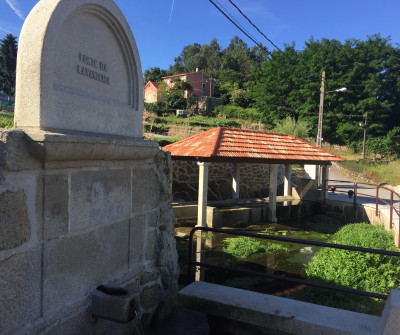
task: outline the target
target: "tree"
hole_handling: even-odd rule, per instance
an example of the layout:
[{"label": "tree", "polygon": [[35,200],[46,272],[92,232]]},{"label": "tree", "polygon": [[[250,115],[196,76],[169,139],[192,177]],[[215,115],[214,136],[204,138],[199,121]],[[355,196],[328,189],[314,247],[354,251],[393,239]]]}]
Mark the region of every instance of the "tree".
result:
[{"label": "tree", "polygon": [[255,73],[255,81],[250,93],[255,100],[254,107],[265,114],[269,123],[274,124],[287,116],[293,117],[297,120],[305,120],[311,125],[311,135],[315,136],[317,131],[321,73],[326,70],[327,78],[327,91],[347,86],[348,90],[346,94],[327,94],[325,97],[323,131],[324,140],[329,142],[358,148],[362,140],[362,130],[358,125],[364,114],[368,112],[368,135],[374,137],[383,137],[394,127],[400,125],[400,48],[392,45],[389,38],[383,38],[379,35],[368,36],[366,41],[351,39],[347,40],[343,43],[334,39],[310,40],[306,42],[303,50],[299,51],[295,50],[294,45],[286,46],[283,53],[274,50],[271,57]]},{"label": "tree", "polygon": [[15,85],[16,69],[17,47],[17,37],[11,34],[7,34],[5,38],[0,41],[0,88],[8,97],[8,99],[15,94]]},{"label": "tree", "polygon": [[308,139],[308,133],[310,128],[309,127],[307,122],[305,121],[297,121],[293,118],[289,116],[284,119],[280,121],[278,121],[276,127],[272,130],[275,132],[293,135],[294,136],[301,139],[306,140]]},{"label": "tree", "polygon": [[188,106],[193,103],[193,99],[186,99],[184,96],[185,91],[190,91],[192,88],[189,82],[183,81],[179,78],[173,78],[172,81],[173,82],[172,87],[168,87],[168,85],[164,82],[159,83],[159,90],[163,97],[163,104],[167,110],[176,109],[185,109],[191,106]]},{"label": "tree", "polygon": [[149,81],[158,82],[162,80],[162,77],[167,76],[168,74],[167,70],[162,70],[158,67],[151,67],[144,72],[144,83],[146,83]]}]

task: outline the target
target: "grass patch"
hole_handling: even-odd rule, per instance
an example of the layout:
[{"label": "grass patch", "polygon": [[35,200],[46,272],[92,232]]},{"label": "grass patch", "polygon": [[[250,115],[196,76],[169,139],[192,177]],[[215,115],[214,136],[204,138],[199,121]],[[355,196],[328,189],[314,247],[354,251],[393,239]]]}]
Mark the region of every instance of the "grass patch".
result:
[{"label": "grass patch", "polygon": [[182,126],[192,128],[199,127],[208,129],[216,127],[217,125],[225,127],[234,127],[239,128],[242,126],[239,122],[222,118],[202,116],[195,115],[187,118],[185,118],[174,116],[159,116],[150,122],[146,120],[145,125],[148,125],[152,127],[163,128],[173,126]]},{"label": "grass patch", "polygon": [[14,117],[14,113],[5,111],[0,111],[0,128],[13,128]]},{"label": "grass patch", "polygon": [[166,146],[166,145],[174,143],[180,140],[181,139],[170,137],[164,137],[150,136],[145,139],[147,139],[154,142],[158,143],[161,147]]},{"label": "grass patch", "polygon": [[390,162],[386,164],[381,162],[371,162],[365,161],[359,160],[361,161],[347,161],[340,163],[344,166],[358,173],[365,175],[370,178],[376,181],[383,182],[387,183],[391,185],[400,185],[400,175],[398,172],[400,168],[400,161],[398,160]]}]

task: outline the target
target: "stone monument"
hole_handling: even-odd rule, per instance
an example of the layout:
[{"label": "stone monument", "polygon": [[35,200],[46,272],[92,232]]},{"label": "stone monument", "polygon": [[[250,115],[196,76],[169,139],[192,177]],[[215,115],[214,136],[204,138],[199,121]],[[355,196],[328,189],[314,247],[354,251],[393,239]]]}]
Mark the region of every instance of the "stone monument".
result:
[{"label": "stone monument", "polygon": [[124,17],[114,2],[106,0],[87,1],[79,0],[60,1],[52,0],[40,0],[26,20],[22,29],[18,52],[15,118],[15,127],[23,129],[39,129],[59,132],[75,131],[135,137],[142,137],[143,83],[139,55],[133,35]]},{"label": "stone monument", "polygon": [[19,40],[16,92],[15,129],[0,131],[0,293],[0,334],[134,334],[155,318],[162,318],[174,305],[176,299],[178,269],[173,227],[170,185],[170,157],[154,143],[142,139],[142,117],[143,101],[141,65],[134,37],[123,15],[112,0],[40,0],[26,19]]}]

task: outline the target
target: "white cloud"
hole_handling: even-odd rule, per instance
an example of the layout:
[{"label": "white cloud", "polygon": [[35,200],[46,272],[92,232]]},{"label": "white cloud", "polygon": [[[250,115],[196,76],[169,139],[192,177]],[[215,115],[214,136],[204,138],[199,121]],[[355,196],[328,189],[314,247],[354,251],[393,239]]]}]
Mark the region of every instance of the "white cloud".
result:
[{"label": "white cloud", "polygon": [[22,11],[17,8],[17,4],[16,4],[15,0],[5,0],[6,2],[9,6],[14,12],[21,20],[25,20],[25,16],[23,15]]}]

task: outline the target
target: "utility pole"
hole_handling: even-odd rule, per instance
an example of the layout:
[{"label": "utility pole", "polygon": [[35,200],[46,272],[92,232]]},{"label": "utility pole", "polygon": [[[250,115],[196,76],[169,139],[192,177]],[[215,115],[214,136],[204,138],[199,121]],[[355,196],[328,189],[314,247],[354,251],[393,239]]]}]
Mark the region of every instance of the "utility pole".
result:
[{"label": "utility pole", "polygon": [[318,122],[318,129],[317,133],[316,146],[322,148],[322,136],[323,116],[324,103],[325,91],[325,84],[326,80],[325,75],[325,71],[323,71],[322,74],[321,84],[320,95],[319,117]]},{"label": "utility pole", "polygon": [[[319,117],[318,120],[318,129],[317,133],[316,146],[320,148],[322,148],[322,136],[323,116],[324,103],[325,93],[325,71],[323,71],[322,74],[321,84],[320,95]],[[321,176],[320,169],[320,165],[316,165],[315,167],[316,171],[315,170],[316,176],[317,186],[320,187],[321,185],[320,174]]]},{"label": "utility pole", "polygon": [[366,112],[364,116],[365,118],[364,124],[363,126],[361,122],[360,124],[361,128],[362,126],[364,130],[363,147],[363,161],[365,161],[366,149],[366,134],[367,118],[367,114]]}]

